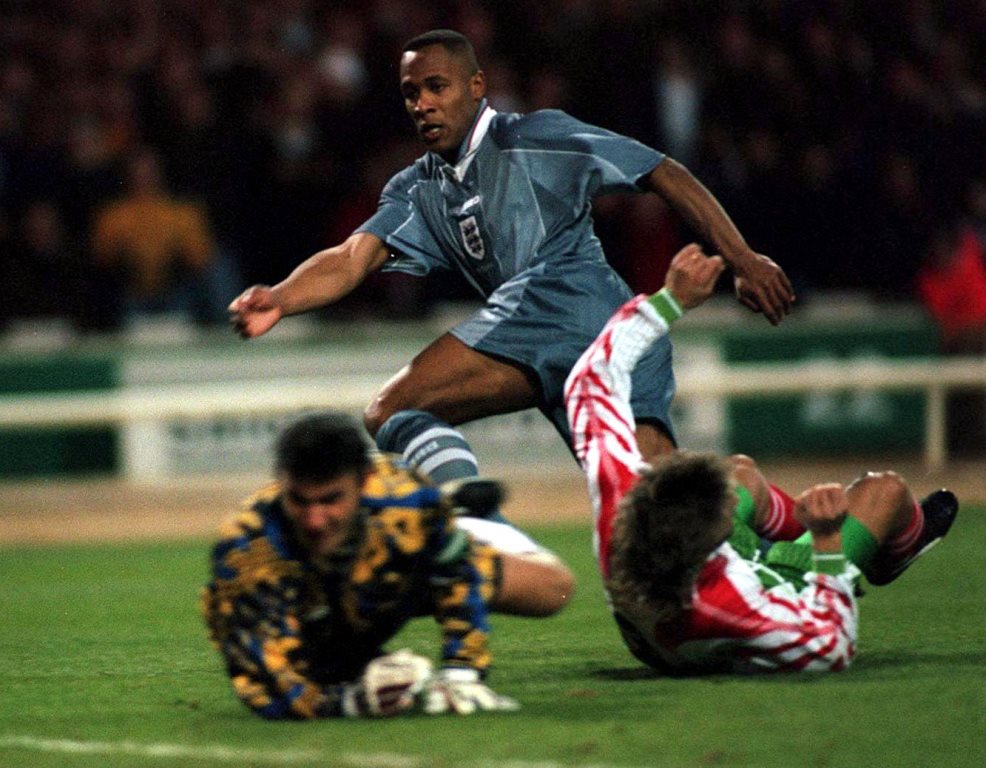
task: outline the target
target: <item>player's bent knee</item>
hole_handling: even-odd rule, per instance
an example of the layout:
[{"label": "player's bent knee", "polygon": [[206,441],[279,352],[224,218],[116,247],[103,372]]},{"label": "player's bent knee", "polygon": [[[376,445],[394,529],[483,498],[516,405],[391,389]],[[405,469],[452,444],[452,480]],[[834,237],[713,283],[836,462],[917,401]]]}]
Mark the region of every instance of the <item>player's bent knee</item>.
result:
[{"label": "player's bent knee", "polygon": [[910,491],[903,477],[896,472],[888,470],[876,472],[868,472],[853,483],[847,490],[850,500],[850,511],[858,516],[876,515],[876,519],[889,519],[900,510],[908,506],[911,496]]},{"label": "player's bent knee", "polygon": [[903,477],[896,472],[892,471],[880,472],[881,491],[891,498],[898,505],[904,504],[910,496],[910,491]]},{"label": "player's bent knee", "polygon": [[902,495],[908,492],[906,483],[901,475],[891,470],[868,472],[852,484],[852,488],[861,490],[871,494],[888,495]]},{"label": "player's bent knee", "polygon": [[374,400],[363,410],[362,419],[364,426],[371,437],[376,438],[377,433],[383,425],[389,418],[391,414],[378,400]]},{"label": "player's bent knee", "polygon": [[737,453],[729,456],[729,462],[735,466],[739,467],[756,468],[756,461],[750,456],[745,454]]},{"label": "player's bent knee", "polygon": [[734,454],[729,457],[728,461],[734,474],[742,481],[759,474],[759,470],[756,461],[750,456],[743,454]]},{"label": "player's bent knee", "polygon": [[[368,417],[369,408],[364,413],[364,423],[381,450],[397,453],[402,453],[406,445],[424,429],[431,425],[434,421],[434,417],[422,411],[407,409],[398,411],[379,423],[379,416],[375,413]],[[376,428],[370,431],[371,425]]]},{"label": "player's bent knee", "polygon": [[364,410],[362,416],[364,426],[370,435],[376,439],[379,439],[378,433],[383,429],[389,426],[393,427],[402,426],[412,417],[417,417],[424,415],[422,411],[407,407],[398,409],[396,403],[382,395],[375,398]]}]

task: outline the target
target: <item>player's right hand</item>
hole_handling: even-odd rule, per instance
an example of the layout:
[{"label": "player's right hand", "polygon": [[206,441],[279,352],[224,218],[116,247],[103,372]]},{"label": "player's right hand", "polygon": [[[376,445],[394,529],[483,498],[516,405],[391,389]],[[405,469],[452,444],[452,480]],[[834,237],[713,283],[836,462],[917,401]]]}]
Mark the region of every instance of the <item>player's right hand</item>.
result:
[{"label": "player's right hand", "polygon": [[442,669],[428,683],[423,692],[425,713],[431,715],[449,713],[468,715],[478,711],[514,711],[521,708],[517,701],[496,693],[479,680],[479,675],[474,670],[458,669]]},{"label": "player's right hand", "polygon": [[821,483],[807,489],[796,497],[793,512],[795,519],[799,522],[811,533],[813,550],[823,552],[837,552],[842,550],[841,528],[848,512],[848,499],[844,487],[838,483]]},{"label": "player's right hand", "polygon": [[736,296],[742,304],[755,312],[763,313],[772,325],[778,325],[791,310],[795,297],[794,290],[789,279],[781,267],[764,254],[753,253],[752,258],[741,264],[733,264],[735,275],[734,281]]},{"label": "player's right hand", "polygon": [[265,285],[253,285],[230,303],[228,310],[233,328],[242,338],[253,338],[264,334],[278,322],[284,314],[282,309],[277,302],[272,288]]},{"label": "player's right hand", "polygon": [[848,506],[848,499],[844,488],[841,484],[832,482],[818,484],[807,489],[796,497],[793,513],[797,520],[810,531],[825,534],[832,533],[839,530],[847,514]]}]

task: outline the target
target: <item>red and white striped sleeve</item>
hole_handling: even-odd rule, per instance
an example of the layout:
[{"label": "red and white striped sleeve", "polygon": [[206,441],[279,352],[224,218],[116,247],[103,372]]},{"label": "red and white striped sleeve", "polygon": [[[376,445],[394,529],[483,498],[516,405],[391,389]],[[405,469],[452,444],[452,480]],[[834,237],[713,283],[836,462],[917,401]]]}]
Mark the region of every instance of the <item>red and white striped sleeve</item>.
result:
[{"label": "red and white striped sleeve", "polygon": [[567,415],[572,435],[574,452],[586,475],[594,517],[594,547],[603,575],[607,576],[610,533],[614,516],[620,500],[636,481],[643,461],[636,442],[634,418],[630,407],[631,373],[642,355],[656,340],[668,332],[668,324],[648,302],[646,296],[640,295],[627,302],[613,315],[597,338],[582,355],[567,379],[564,391]]}]

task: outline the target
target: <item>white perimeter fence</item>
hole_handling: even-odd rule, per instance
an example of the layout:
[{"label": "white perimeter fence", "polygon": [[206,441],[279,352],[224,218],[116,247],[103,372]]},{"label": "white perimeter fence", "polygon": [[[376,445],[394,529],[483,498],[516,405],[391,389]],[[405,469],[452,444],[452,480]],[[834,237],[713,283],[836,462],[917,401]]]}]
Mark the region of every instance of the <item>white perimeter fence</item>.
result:
[{"label": "white perimeter fence", "polygon": [[[359,411],[381,384],[378,378],[360,377],[334,378],[330,387],[323,376],[261,381],[134,387],[119,390],[8,396],[0,396],[0,427],[56,428],[156,425],[171,420],[204,421],[221,418],[257,415],[274,416],[317,407]],[[735,364],[706,371],[684,370],[677,372],[679,400],[707,397],[756,397],[838,391],[922,392],[926,398],[923,454],[928,470],[942,469],[947,463],[946,396],[953,390],[986,389],[986,358],[914,359],[897,358],[843,363],[824,361],[801,364]]]}]

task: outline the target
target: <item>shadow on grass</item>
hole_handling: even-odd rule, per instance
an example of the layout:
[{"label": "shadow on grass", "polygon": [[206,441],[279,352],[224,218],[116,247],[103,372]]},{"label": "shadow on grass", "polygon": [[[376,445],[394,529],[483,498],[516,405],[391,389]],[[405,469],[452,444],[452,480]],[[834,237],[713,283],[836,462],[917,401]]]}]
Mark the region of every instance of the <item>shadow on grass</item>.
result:
[{"label": "shadow on grass", "polygon": [[657,678],[665,678],[670,676],[668,675],[646,667],[636,667],[632,668],[617,668],[596,670],[592,672],[592,676],[599,679],[620,681],[635,680],[651,680]]},{"label": "shadow on grass", "polygon": [[934,652],[916,650],[878,651],[863,655],[856,661],[856,668],[866,671],[905,667],[912,669],[916,666],[925,665],[932,671],[950,667],[973,667],[986,671],[986,649],[975,650]]},{"label": "shadow on grass", "polygon": [[590,674],[596,679],[616,681],[630,681],[664,679],[748,680],[755,679],[766,682],[780,682],[789,683],[796,679],[811,682],[822,678],[843,680],[847,682],[862,682],[883,678],[885,674],[899,680],[900,671],[906,669],[910,678],[923,677],[941,677],[948,670],[958,671],[969,667],[980,672],[986,669],[986,650],[943,652],[928,652],[916,650],[876,652],[860,656],[849,669],[836,675],[810,673],[802,675],[782,673],[778,674],[738,674],[726,672],[688,673],[663,672],[644,666],[596,669]]}]

